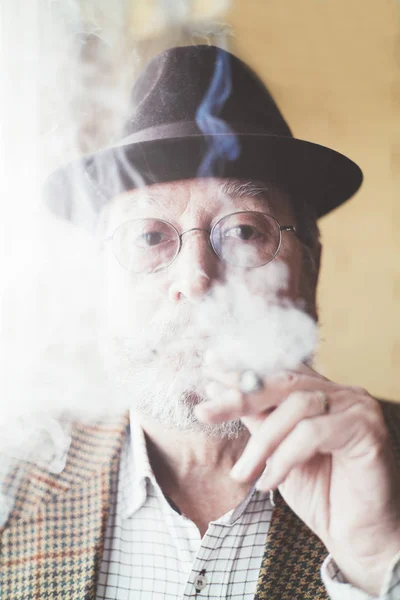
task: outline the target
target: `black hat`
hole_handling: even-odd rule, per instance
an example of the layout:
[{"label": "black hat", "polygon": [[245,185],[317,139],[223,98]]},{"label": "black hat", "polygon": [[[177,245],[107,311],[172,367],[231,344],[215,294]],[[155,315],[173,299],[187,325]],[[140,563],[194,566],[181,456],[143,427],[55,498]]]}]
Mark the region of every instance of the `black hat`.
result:
[{"label": "black hat", "polygon": [[89,227],[94,227],[100,209],[116,194],[138,186],[197,177],[217,177],[268,182],[283,186],[290,193],[293,203],[298,198],[310,204],[319,218],[349,199],[361,185],[362,173],[359,167],[347,157],[327,147],[294,138],[287,124],[266,87],[247,65],[230,53],[212,46],[172,47],[153,58],[138,78],[132,93],[132,115],[125,127],[124,136],[118,144],[84,157],[56,170],[46,182],[45,193],[52,211],[62,217]]}]

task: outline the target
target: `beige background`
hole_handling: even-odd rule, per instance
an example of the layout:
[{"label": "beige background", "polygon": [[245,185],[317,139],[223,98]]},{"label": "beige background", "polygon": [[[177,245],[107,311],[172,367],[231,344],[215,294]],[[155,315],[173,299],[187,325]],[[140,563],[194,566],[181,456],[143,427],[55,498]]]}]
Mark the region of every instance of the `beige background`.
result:
[{"label": "beige background", "polygon": [[[356,161],[364,171],[365,179],[362,188],[353,199],[323,219],[320,223],[324,248],[319,295],[322,340],[316,366],[328,377],[345,384],[360,385],[379,397],[400,401],[400,119],[400,0],[231,0],[191,0],[189,17],[175,13],[174,20],[167,21],[158,0],[130,3],[130,34],[144,63],[153,54],[169,45],[209,41],[218,44],[227,40],[217,34],[231,25],[232,35],[228,36],[228,47],[252,66],[268,85],[297,137],[303,138],[335,148]],[[192,20],[183,28],[179,26],[179,18]],[[177,1],[170,6],[184,6]]]},{"label": "beige background", "polygon": [[358,163],[364,171],[365,179],[362,188],[352,200],[320,221],[324,250],[319,296],[322,337],[317,366],[327,376],[339,382],[366,387],[370,392],[381,397],[400,401],[400,199],[399,195],[400,141],[400,2],[394,0],[237,0],[226,17],[234,30],[233,50],[253,66],[270,88],[296,136],[332,147],[346,154]]}]

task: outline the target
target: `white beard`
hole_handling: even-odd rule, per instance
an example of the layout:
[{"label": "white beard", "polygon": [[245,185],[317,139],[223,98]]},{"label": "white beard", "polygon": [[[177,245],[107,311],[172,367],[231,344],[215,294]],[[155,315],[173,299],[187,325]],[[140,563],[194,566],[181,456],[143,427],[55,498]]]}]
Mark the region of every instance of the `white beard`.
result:
[{"label": "white beard", "polygon": [[214,425],[202,424],[195,416],[194,407],[207,399],[204,393],[205,382],[202,373],[203,356],[208,346],[208,339],[187,338],[190,331],[188,320],[179,316],[174,325],[162,325],[154,322],[129,337],[108,335],[103,341],[102,354],[105,361],[105,369],[125,403],[144,416],[163,424],[166,428],[190,432],[200,432],[209,437],[215,436],[225,439],[233,439],[246,429],[240,420]]},{"label": "white beard", "polygon": [[202,300],[195,303],[184,301],[175,306],[167,302],[148,280],[141,285],[140,292],[134,286],[119,290],[118,295],[111,295],[107,313],[109,317],[108,326],[102,346],[105,368],[122,397],[121,401],[146,416],[163,423],[167,428],[200,432],[225,438],[237,437],[246,427],[239,421],[232,421],[217,425],[205,425],[197,420],[194,411],[195,405],[206,400],[204,391],[205,381],[202,366],[205,350],[212,349],[222,369],[240,372],[247,369],[255,369],[257,373],[268,376],[281,370],[293,369],[313,355],[317,339],[316,324],[309,315],[298,309],[289,298],[278,298],[276,290],[283,289],[287,274],[284,265],[276,264],[261,279],[258,273],[247,273],[231,277],[221,285],[215,284],[211,292]]}]

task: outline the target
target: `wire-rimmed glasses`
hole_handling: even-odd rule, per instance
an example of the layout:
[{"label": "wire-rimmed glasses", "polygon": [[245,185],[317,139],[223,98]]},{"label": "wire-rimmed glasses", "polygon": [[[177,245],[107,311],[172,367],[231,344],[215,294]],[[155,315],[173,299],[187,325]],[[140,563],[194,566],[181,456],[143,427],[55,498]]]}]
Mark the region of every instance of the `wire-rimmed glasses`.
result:
[{"label": "wire-rimmed glasses", "polygon": [[282,242],[282,232],[286,231],[297,232],[294,225],[282,225],[273,217],[266,213],[255,211],[241,211],[226,215],[216,222],[210,231],[205,229],[195,228],[180,233],[172,224],[164,220],[155,218],[144,218],[131,220],[122,224],[116,228],[112,237],[113,251],[119,263],[125,268],[137,274],[148,274],[157,273],[169,267],[177,257],[182,247],[182,237],[191,231],[202,231],[208,233],[210,246],[218,257],[232,266],[248,269],[264,266],[273,260],[279,252]]}]

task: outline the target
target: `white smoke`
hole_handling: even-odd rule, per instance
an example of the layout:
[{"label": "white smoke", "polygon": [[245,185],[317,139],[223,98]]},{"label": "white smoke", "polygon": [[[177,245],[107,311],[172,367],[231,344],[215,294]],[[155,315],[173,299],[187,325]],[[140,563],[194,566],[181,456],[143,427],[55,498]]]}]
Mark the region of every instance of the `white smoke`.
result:
[{"label": "white smoke", "polygon": [[[26,430],[26,416],[43,412],[56,415],[86,405],[86,398],[97,397],[96,412],[109,405],[110,391],[99,376],[97,307],[103,291],[96,246],[89,235],[51,216],[44,204],[41,193],[43,182],[56,167],[84,154],[95,151],[118,139],[130,107],[130,90],[141,67],[157,51],[176,43],[190,42],[193,35],[205,35],[203,42],[225,33],[225,28],[213,22],[228,8],[228,0],[210,3],[154,0],[144,3],[119,0],[16,0],[0,3],[0,194],[2,200],[1,239],[2,270],[0,283],[1,317],[1,379],[0,422],[7,429],[16,418],[15,440]],[[0,449],[9,447],[9,437],[0,437]],[[13,442],[13,452],[23,456],[24,450]],[[87,217],[88,207],[81,205],[81,221]],[[34,457],[31,446],[26,444],[25,456]]]},{"label": "white smoke", "polygon": [[[292,368],[312,355],[316,342],[316,327],[310,318],[291,304],[278,302],[277,295],[287,276],[272,267],[264,287],[249,273],[247,289],[239,278],[229,280],[224,287],[216,287],[203,303],[173,312],[157,310],[145,325],[124,337],[108,330],[103,301],[108,293],[96,242],[88,233],[49,215],[40,193],[45,178],[56,166],[115,141],[128,112],[130,88],[148,52],[144,41],[171,28],[173,41],[183,41],[183,32],[195,32],[197,41],[203,32],[218,30],[208,21],[204,2],[184,3],[154,2],[132,4],[124,0],[16,0],[0,4],[1,55],[0,60],[0,195],[2,203],[1,343],[0,437],[1,469],[5,474],[19,461],[32,461],[55,472],[63,470],[70,442],[70,424],[75,418],[96,420],[129,409],[137,397],[143,411],[152,411],[171,426],[194,427],[193,398],[202,399],[204,353],[211,347],[227,367],[238,370],[252,368],[265,375],[283,368]],[[226,0],[209,4],[215,14],[228,6]],[[5,519],[12,498],[3,498],[0,508]],[[158,19],[146,16],[145,6]],[[165,403],[166,395],[174,405]]]},{"label": "white smoke", "polygon": [[207,434],[232,437],[239,427],[230,425],[207,427],[197,421],[192,408],[206,398],[204,390],[206,382],[204,370],[206,353],[211,350],[216,363],[226,370],[243,371],[254,368],[264,378],[284,369],[294,369],[302,362],[311,362],[317,345],[317,330],[315,321],[288,298],[281,298],[288,279],[287,267],[277,260],[260,271],[256,269],[228,275],[223,284],[215,283],[204,298],[195,302],[186,301],[176,306],[157,295],[155,286],[151,300],[143,287],[140,294],[121,293],[127,298],[126,304],[119,299],[108,306],[111,313],[107,323],[111,326],[102,343],[104,362],[121,398],[144,414],[160,421],[168,428],[203,431]]}]

